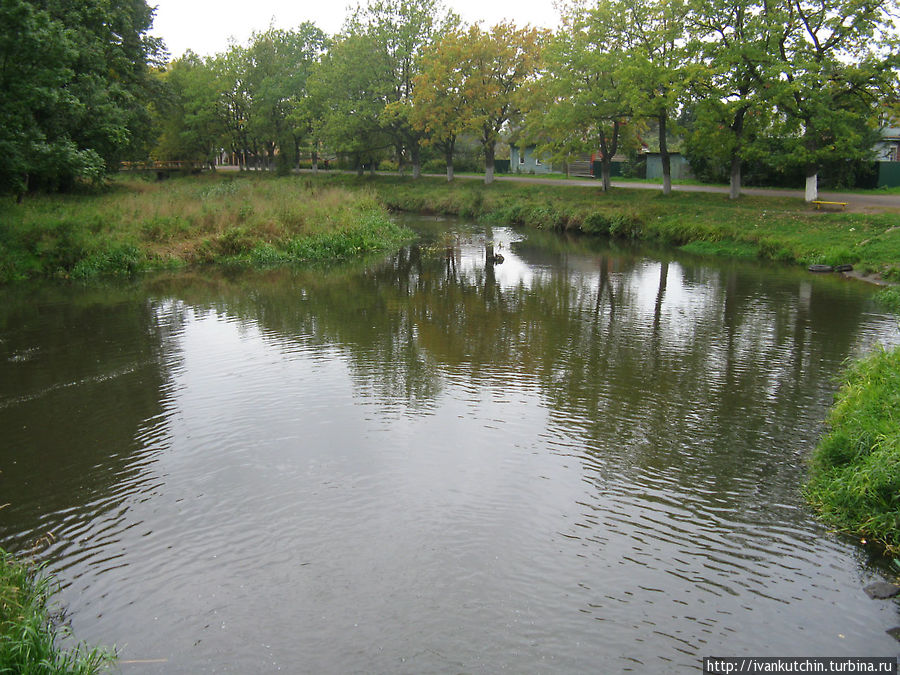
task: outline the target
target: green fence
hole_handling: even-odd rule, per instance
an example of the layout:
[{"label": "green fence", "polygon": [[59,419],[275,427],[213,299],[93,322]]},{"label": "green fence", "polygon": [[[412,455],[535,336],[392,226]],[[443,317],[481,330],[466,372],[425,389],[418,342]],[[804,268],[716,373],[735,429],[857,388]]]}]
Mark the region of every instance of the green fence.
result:
[{"label": "green fence", "polygon": [[896,187],[900,186],[900,162],[879,162],[878,183],[878,187]]},{"label": "green fence", "polygon": [[[623,174],[622,170],[623,162],[617,161],[612,161],[610,164],[610,177],[612,178],[621,177]],[[602,161],[594,160],[592,166],[593,176],[597,178],[602,178]]]},{"label": "green fence", "polygon": [[495,173],[509,173],[510,169],[510,159],[494,159]]}]

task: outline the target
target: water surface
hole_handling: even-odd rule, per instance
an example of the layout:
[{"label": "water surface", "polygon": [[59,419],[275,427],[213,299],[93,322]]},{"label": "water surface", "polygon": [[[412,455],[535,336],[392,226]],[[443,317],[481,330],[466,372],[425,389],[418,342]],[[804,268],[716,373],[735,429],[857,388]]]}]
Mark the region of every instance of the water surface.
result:
[{"label": "water surface", "polygon": [[[831,534],[812,517],[799,494],[806,456],[817,441],[843,360],[898,341],[896,321],[876,310],[867,286],[778,267],[694,259],[542,234],[421,218],[422,241],[381,261],[328,268],[258,272],[198,271],[90,287],[42,285],[0,290],[0,504],[0,545],[17,552],[34,548],[65,585],[61,596],[78,637],[119,647],[122,672],[626,672],[696,672],[703,655],[896,656],[899,644],[884,631],[900,623],[898,603],[869,601],[861,588],[882,574],[855,542]],[[485,264],[491,247],[505,257],[501,265]]]}]

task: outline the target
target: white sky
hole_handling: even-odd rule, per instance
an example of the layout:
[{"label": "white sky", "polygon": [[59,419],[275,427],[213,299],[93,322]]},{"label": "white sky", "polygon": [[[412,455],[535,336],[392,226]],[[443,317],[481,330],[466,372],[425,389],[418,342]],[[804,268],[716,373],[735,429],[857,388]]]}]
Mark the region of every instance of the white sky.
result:
[{"label": "white sky", "polygon": [[[232,38],[245,45],[252,32],[266,30],[272,22],[276,27],[286,29],[293,28],[305,21],[311,21],[329,35],[338,33],[347,13],[347,6],[358,4],[353,0],[250,0],[148,0],[148,4],[157,8],[152,34],[163,39],[172,57],[179,57],[189,48],[200,55],[211,55],[225,50]],[[556,29],[558,16],[551,0],[444,0],[445,4],[459,14],[465,22],[483,21],[489,26],[506,19],[513,20],[519,27],[527,24]]]}]

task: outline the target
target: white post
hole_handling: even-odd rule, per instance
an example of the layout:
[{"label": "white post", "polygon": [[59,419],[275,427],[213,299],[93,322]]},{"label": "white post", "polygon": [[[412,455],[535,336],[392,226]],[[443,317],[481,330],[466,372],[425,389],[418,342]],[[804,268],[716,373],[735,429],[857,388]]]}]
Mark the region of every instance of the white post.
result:
[{"label": "white post", "polygon": [[818,199],[817,188],[817,172],[812,175],[808,175],[806,178],[805,201],[808,202],[816,201]]}]

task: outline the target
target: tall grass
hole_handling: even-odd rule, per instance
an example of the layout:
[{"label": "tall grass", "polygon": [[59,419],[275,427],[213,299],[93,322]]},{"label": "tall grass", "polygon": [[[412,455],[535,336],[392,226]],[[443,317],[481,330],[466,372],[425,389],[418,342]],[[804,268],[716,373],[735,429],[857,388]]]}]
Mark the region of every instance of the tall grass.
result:
[{"label": "tall grass", "polygon": [[818,510],[825,521],[841,530],[856,534],[881,545],[890,553],[900,553],[900,347],[889,351],[880,349],[850,366],[827,421],[829,430],[819,443],[810,460],[810,477],[805,489],[807,498]]},{"label": "tall grass", "polygon": [[387,211],[372,191],[348,190],[338,186],[316,184],[301,178],[211,175],[150,182],[132,178],[119,180],[104,194],[35,197],[22,206],[8,202],[0,206],[0,283],[44,274],[80,278],[103,274],[128,274],[141,269],[213,262],[292,261],[350,256],[394,246],[410,234],[390,221]]},{"label": "tall grass", "polygon": [[31,563],[19,560],[0,548],[0,673],[31,675],[90,675],[99,672],[113,661],[112,655],[105,651],[80,644],[70,650],[61,649],[59,641],[69,636],[67,629],[58,627],[53,618],[51,601],[55,588],[53,579]]}]

